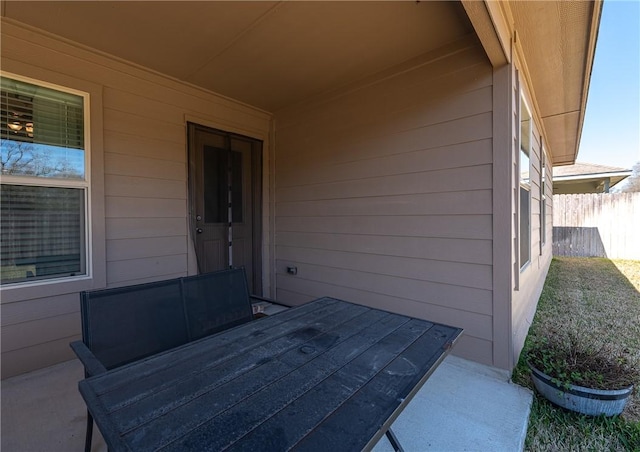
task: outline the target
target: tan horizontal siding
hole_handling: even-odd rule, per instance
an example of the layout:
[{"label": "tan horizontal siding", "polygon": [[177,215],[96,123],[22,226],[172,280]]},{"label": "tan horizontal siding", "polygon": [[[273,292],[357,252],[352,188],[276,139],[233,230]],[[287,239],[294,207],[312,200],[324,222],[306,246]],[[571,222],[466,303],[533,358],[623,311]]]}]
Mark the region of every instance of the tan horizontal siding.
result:
[{"label": "tan horizontal siding", "polygon": [[383,235],[375,235],[364,236],[360,235],[284,232],[279,231],[276,237],[276,246],[283,246],[314,249],[322,249],[403,257],[430,259],[451,262],[462,262],[466,263],[491,265],[491,240],[449,239],[413,237],[402,237]]},{"label": "tan horizontal siding", "polygon": [[382,215],[380,214],[393,215],[491,215],[491,190],[470,190],[468,191],[400,195],[388,196],[380,196],[361,198],[350,198],[327,200],[287,202],[278,201],[277,217],[284,217],[329,216]]},{"label": "tan horizontal siding", "polygon": [[[79,331],[74,335],[40,343],[36,345],[5,352],[2,352],[2,358],[3,364],[1,368],[1,378],[3,379],[34,370],[34,369],[47,367],[55,364],[73,359],[75,355],[69,346],[70,342],[81,339]],[[77,378],[83,378],[81,374]]]},{"label": "tan horizontal siding", "polygon": [[[60,75],[90,83],[102,92],[103,159],[95,160],[103,165],[105,199],[106,275],[107,285],[113,287],[184,276],[188,273],[187,194],[187,162],[186,121],[191,119],[237,132],[267,138],[270,130],[271,116],[265,112],[203,90],[56,39],[3,23],[2,34],[2,52],[3,66],[9,62],[14,72],[24,75],[35,74],[43,80]],[[73,357],[67,342],[79,337],[80,329],[78,292],[58,297],[49,297],[45,286],[37,297],[2,305],[3,347],[2,362],[3,378]]]},{"label": "tan horizontal siding", "polygon": [[[297,276],[288,281],[294,283],[305,279],[308,275],[318,282],[394,296],[412,301],[457,309],[479,314],[491,315],[492,299],[490,290],[471,288],[455,284],[445,284],[400,276],[391,276],[384,273],[377,273],[301,263],[297,265]],[[277,271],[287,277],[284,266],[277,263]],[[287,285],[284,279],[282,284]]]},{"label": "tan horizontal siding", "polygon": [[[276,114],[276,222],[276,274],[277,296],[287,303],[296,304],[326,295],[464,328],[466,340],[461,343],[462,353],[475,354],[474,359],[491,364],[493,331],[492,252],[493,240],[492,219],[493,155],[492,70],[480,48],[466,42],[457,52],[444,53],[406,72],[339,93]],[[288,266],[297,266],[297,276],[286,273]]]},{"label": "tan horizontal siding", "polygon": [[134,238],[167,237],[171,236],[182,235],[186,236],[187,219],[183,218],[165,218],[167,217],[157,218],[152,217],[150,218],[109,218],[106,220],[107,240],[112,240]]},{"label": "tan horizontal siding", "polygon": [[132,176],[105,175],[105,196],[126,197],[132,194],[139,198],[179,199],[184,200],[187,196],[187,190],[185,181],[150,178],[144,178]]},{"label": "tan horizontal siding", "polygon": [[460,238],[469,239],[491,239],[491,215],[415,215],[411,216],[405,215],[362,216],[340,216],[324,217],[314,216],[292,217],[279,217],[276,224],[279,231],[284,232],[308,232],[365,235],[385,235],[411,237]]},{"label": "tan horizontal siding", "polygon": [[467,191],[475,189],[485,190],[491,188],[491,165],[484,165],[480,166],[466,167],[443,170],[414,172],[406,174],[354,180],[289,188],[276,189],[276,197],[278,202],[307,201],[326,199],[339,199],[359,197],[389,196],[407,194],[461,191]]},{"label": "tan horizontal siding", "polygon": [[115,131],[109,131],[104,134],[104,146],[108,151],[115,163],[116,154],[128,155],[132,149],[136,149],[135,156],[141,159],[145,157],[160,160],[164,160],[182,163],[186,163],[186,149],[184,144],[164,141],[156,138],[149,138],[132,135]]},{"label": "tan horizontal siding", "polygon": [[491,161],[492,151],[492,143],[490,139],[483,140],[407,152],[400,155],[396,154],[353,161],[348,161],[322,167],[283,169],[284,164],[279,166],[278,177],[283,181],[279,181],[279,187],[289,187],[350,180],[412,173],[417,168],[428,167],[430,171],[450,169],[462,166],[475,166],[485,164]]},{"label": "tan horizontal siding", "polygon": [[143,178],[150,178],[171,180],[183,182],[186,186],[186,162],[163,160],[153,158],[137,156],[134,152],[136,147],[121,150],[124,154],[105,152],[105,174],[110,175],[131,176]]},{"label": "tan horizontal siding", "polygon": [[80,310],[79,294],[66,294],[64,295],[36,299],[13,303],[3,303],[0,307],[1,312],[0,319],[2,327],[18,324],[31,321],[71,314]]},{"label": "tan horizontal siding", "polygon": [[184,254],[186,245],[184,235],[178,235],[171,237],[149,237],[129,239],[110,240],[107,250],[107,262],[162,256]]},{"label": "tan horizontal siding", "polygon": [[[399,154],[483,140],[491,137],[491,127],[492,117],[491,113],[487,112],[472,116],[450,121],[407,130],[401,130],[382,136],[377,136],[367,140],[356,140],[330,144],[321,139],[317,142],[304,143],[293,145],[298,151],[283,152],[280,156],[281,145],[277,146],[279,157],[276,161],[276,171],[294,169],[296,165],[311,164],[326,166],[345,162],[362,160],[390,155]],[[305,152],[299,152],[302,148]]]},{"label": "tan horizontal siding", "polygon": [[[309,264],[323,266],[331,266],[337,269],[357,270],[370,273],[388,275],[446,284],[454,284],[466,287],[491,290],[492,286],[492,268],[488,265],[469,264],[457,262],[449,262],[424,259],[337,251],[322,249],[299,248],[283,246],[278,246],[278,254],[277,271],[284,273],[287,266],[294,266],[302,264]],[[464,281],[460,281],[459,274],[465,274]]]},{"label": "tan horizontal siding", "polygon": [[[324,296],[329,296],[381,309],[389,310],[403,314],[440,323],[450,324],[464,328],[466,335],[490,341],[492,336],[491,316],[467,311],[458,310],[399,297],[347,286],[343,286],[312,280],[306,280],[285,274],[277,273],[277,287],[282,287],[286,290],[298,293],[302,293],[310,297],[317,298]],[[455,319],[451,315],[452,311],[456,313]]]},{"label": "tan horizontal siding", "polygon": [[63,314],[52,317],[44,318],[3,326],[2,331],[0,332],[2,352],[17,350],[66,337],[74,336],[80,332],[79,328],[80,316],[79,311]]},{"label": "tan horizontal siding", "polygon": [[186,273],[187,263],[187,255],[185,251],[184,254],[168,255],[153,257],[107,262],[107,269],[110,283],[117,283],[127,281],[135,281],[144,278],[151,278],[155,276],[157,280],[167,279],[166,275],[172,275],[178,273]]}]

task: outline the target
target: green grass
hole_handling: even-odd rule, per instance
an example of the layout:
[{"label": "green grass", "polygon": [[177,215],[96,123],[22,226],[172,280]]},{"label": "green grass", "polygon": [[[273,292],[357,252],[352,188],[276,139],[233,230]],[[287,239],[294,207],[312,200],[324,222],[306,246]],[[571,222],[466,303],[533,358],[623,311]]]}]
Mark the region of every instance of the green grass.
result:
[{"label": "green grass", "polygon": [[[640,366],[640,261],[627,261],[590,258],[554,258],[549,271],[534,320],[518,364],[513,374],[514,382],[533,389],[526,363],[526,354],[528,347],[535,338],[545,337],[570,330],[586,340],[596,344],[607,344],[625,353],[630,361]],[[609,418],[578,415],[554,406],[535,393],[525,445],[526,451],[640,451],[640,391],[636,390],[621,416]]]}]

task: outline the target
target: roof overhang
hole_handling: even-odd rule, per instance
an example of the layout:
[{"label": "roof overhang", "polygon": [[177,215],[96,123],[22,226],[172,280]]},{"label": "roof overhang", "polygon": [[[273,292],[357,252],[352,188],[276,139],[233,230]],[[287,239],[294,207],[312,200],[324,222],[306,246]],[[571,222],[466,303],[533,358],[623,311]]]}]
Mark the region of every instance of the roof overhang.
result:
[{"label": "roof overhang", "polygon": [[357,82],[391,69],[451,43],[475,34],[481,42],[490,61],[496,67],[510,63],[517,51],[523,63],[523,72],[541,122],[540,126],[554,165],[570,164],[576,160],[584,116],[602,5],[602,1],[473,1],[304,2],[244,1],[240,2],[166,1],[3,1],[0,10],[3,17],[28,27],[33,27],[174,78],[235,99],[266,111],[272,112]]},{"label": "roof overhang", "polygon": [[500,1],[486,0],[482,2],[462,0],[463,5],[478,36],[491,62],[496,67],[512,61],[514,54],[518,54],[525,82],[532,95],[532,100],[542,122],[541,127],[546,138],[546,147],[549,151],[554,165],[574,164],[577,156],[583,124],[602,8],[603,0],[587,1],[528,1],[524,0]]}]

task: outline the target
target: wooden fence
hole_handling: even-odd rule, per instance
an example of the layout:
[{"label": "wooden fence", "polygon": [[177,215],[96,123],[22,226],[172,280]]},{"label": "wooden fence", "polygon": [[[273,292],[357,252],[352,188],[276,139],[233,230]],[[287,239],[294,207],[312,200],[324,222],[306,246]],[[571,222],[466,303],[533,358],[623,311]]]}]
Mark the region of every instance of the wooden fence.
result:
[{"label": "wooden fence", "polygon": [[640,193],[611,193],[607,194],[587,194],[553,195],[553,254],[559,256],[604,257],[615,259],[625,259],[640,260]]}]

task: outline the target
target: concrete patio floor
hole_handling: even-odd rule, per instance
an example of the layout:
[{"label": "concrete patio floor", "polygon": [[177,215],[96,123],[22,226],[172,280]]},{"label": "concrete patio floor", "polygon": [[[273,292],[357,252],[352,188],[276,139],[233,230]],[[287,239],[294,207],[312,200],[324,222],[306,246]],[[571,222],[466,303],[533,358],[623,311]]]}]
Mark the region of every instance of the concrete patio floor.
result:
[{"label": "concrete patio floor", "polygon": [[[434,373],[392,426],[406,452],[437,451],[522,451],[532,397],[531,392],[509,382],[509,373],[450,355]],[[83,369],[78,359],[1,381],[1,438],[0,449],[4,452],[66,452],[83,450],[86,421],[85,405],[77,389],[77,382],[83,378]],[[94,429],[93,451],[107,451],[106,446],[98,430]],[[384,436],[375,447],[375,452],[384,452],[393,450]]]}]

